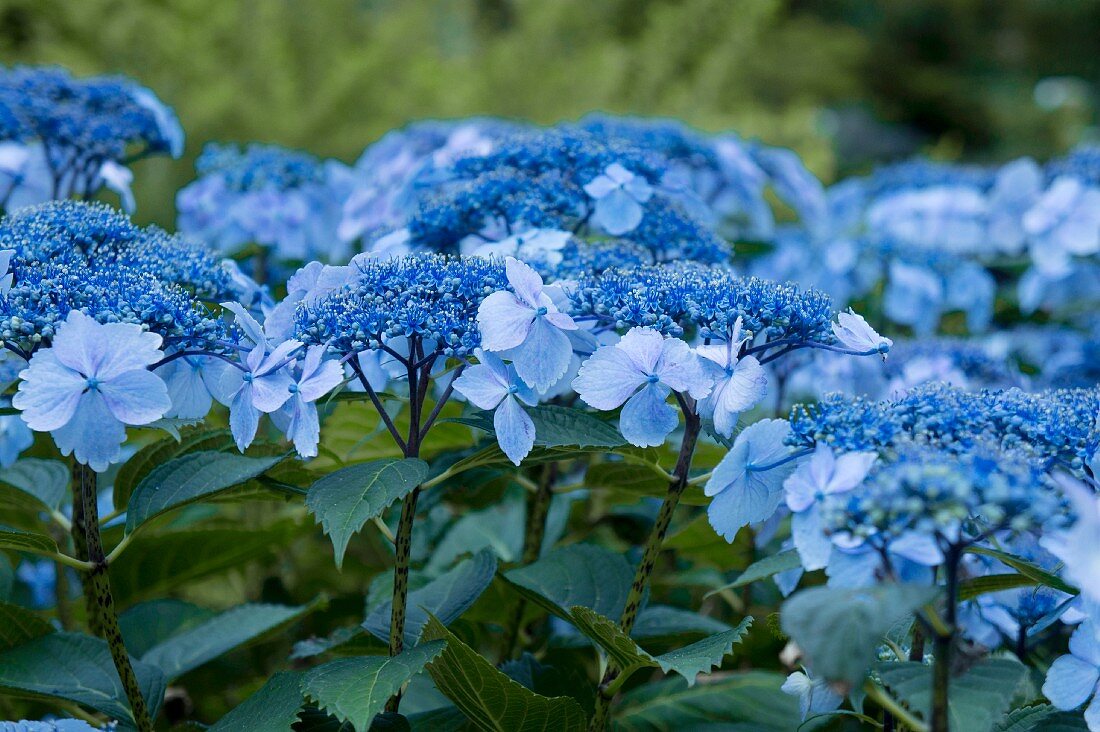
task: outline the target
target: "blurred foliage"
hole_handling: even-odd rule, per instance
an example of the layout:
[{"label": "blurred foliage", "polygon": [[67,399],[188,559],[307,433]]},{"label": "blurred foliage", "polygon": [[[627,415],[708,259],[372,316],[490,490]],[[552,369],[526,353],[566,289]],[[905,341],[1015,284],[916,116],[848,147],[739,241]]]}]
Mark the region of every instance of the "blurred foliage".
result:
[{"label": "blurred foliage", "polygon": [[133,75],[177,109],[188,136],[188,158],[181,162],[150,161],[141,166],[139,217],[171,224],[173,192],[192,177],[192,158],[208,140],[267,140],[350,161],[385,131],[416,119],[484,114],[551,122],[597,110],[678,117],[707,130],[735,129],[745,135],[796,148],[816,172],[826,178],[925,146],[944,158],[1052,154],[1073,145],[1095,122],[1096,81],[1100,78],[1100,4],[1089,0],[933,0],[915,3],[880,0],[435,0],[238,0],[0,0],[0,62],[62,64],[82,74],[117,72]]}]

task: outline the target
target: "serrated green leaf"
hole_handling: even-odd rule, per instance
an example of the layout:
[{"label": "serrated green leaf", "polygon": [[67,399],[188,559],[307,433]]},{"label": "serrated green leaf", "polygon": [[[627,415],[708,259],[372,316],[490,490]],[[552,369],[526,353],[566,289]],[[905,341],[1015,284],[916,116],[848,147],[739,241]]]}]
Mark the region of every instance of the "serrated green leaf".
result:
[{"label": "serrated green leaf", "polygon": [[799,591],[783,604],[780,617],[782,628],[802,649],[815,672],[826,679],[845,681],[854,685],[863,679],[873,659],[875,650],[893,626],[920,607],[932,601],[936,595],[936,590],[925,586],[891,584],[862,589],[815,587]]},{"label": "serrated green leaf", "polygon": [[131,533],[142,524],[171,509],[214,497],[257,477],[284,459],[282,456],[264,457],[252,457],[231,453],[200,451],[175,458],[151,471],[136,487],[127,507],[126,532]]},{"label": "serrated green leaf", "polygon": [[[496,557],[489,551],[483,550],[422,587],[410,592],[407,599],[407,613],[404,636],[405,647],[416,645],[430,616],[434,616],[445,625],[449,625],[474,604],[491,583],[496,573],[497,563]],[[374,609],[362,624],[365,629],[381,640],[388,640],[392,610],[392,601],[386,601]]]},{"label": "serrated green leaf", "polygon": [[296,607],[264,604],[249,604],[236,607],[208,618],[176,633],[152,647],[140,657],[143,662],[160,668],[170,682],[233,649],[300,618],[311,609],[311,604]]},{"label": "serrated green leaf", "polygon": [[1069,584],[1053,573],[1047,571],[1032,562],[1003,551],[980,546],[968,547],[967,552],[993,558],[1014,569],[1021,574],[1034,580],[1035,582],[1069,594],[1075,595],[1080,592],[1077,588]]},{"label": "serrated green leaf", "polygon": [[22,458],[0,472],[0,481],[35,500],[39,505],[47,510],[57,510],[69,490],[70,471],[67,465],[59,461],[31,458]]},{"label": "serrated green leaf", "polygon": [[0,602],[0,652],[23,644],[38,637],[54,632],[53,626],[30,610],[17,605]]},{"label": "serrated green leaf", "polygon": [[[67,700],[90,707],[107,715],[132,723],[133,719],[122,684],[116,671],[106,641],[85,635],[59,632],[44,635],[0,653],[0,688]],[[151,715],[155,717],[163,699],[166,683],[163,675],[157,668],[138,662],[133,662],[134,670]]]},{"label": "serrated green leaf", "polygon": [[649,605],[640,611],[631,634],[632,638],[653,641],[677,639],[689,637],[707,636],[731,630],[729,625],[712,617],[684,609],[661,605]]},{"label": "serrated green leaf", "polygon": [[753,563],[732,582],[709,592],[704,596],[708,598],[725,590],[739,588],[757,581],[771,577],[777,574],[799,568],[801,565],[797,550],[787,550],[766,557]]},{"label": "serrated green leaf", "polygon": [[427,478],[428,464],[418,459],[402,459],[392,458],[358,464],[338,470],[320,479],[309,488],[306,500],[307,507],[333,542],[337,569],[341,568],[344,555],[349,541],[371,519],[380,515],[387,507],[408,494]]},{"label": "serrated green leaf", "polygon": [[576,606],[587,607],[606,617],[617,617],[621,614],[633,580],[633,571],[623,555],[589,544],[577,544],[556,549],[532,564],[510,570],[502,576],[524,595],[565,620],[570,618],[569,608]]},{"label": "serrated green leaf", "polygon": [[451,633],[435,617],[429,617],[424,634],[425,641],[446,640],[446,649],[427,667],[438,689],[452,701],[478,728],[492,732],[544,732],[549,729],[571,732],[585,730],[586,717],[579,704],[570,697],[547,697],[536,694],[495,668],[485,659]]},{"label": "serrated green leaf", "polygon": [[50,537],[45,535],[16,529],[10,527],[0,526],[0,549],[10,549],[38,554],[44,554],[57,553],[58,549],[56,542]]},{"label": "serrated green leaf", "polygon": [[570,609],[572,621],[578,629],[597,644],[614,660],[621,670],[620,679],[622,683],[637,670],[648,667],[660,668],[665,673],[674,672],[684,677],[690,686],[694,684],[698,674],[707,672],[721,664],[723,658],[731,652],[734,645],[742,640],[752,622],[752,618],[746,618],[735,628],[703,639],[688,646],[655,657],[644,650],[620,629],[617,623],[585,607],[575,606]]},{"label": "serrated green leaf", "polygon": [[1011,711],[996,727],[997,732],[1087,732],[1088,728],[1081,712],[1064,712],[1048,704],[1042,704],[1033,706],[1024,707]]},{"label": "serrated green leaf", "polygon": [[258,691],[232,710],[210,728],[210,732],[291,732],[303,703],[300,672],[280,672],[273,675]]},{"label": "serrated green leaf", "polygon": [[135,488],[151,471],[173,459],[189,452],[204,450],[220,450],[233,445],[231,433],[225,429],[185,431],[179,440],[169,438],[160,440],[143,447],[119,467],[113,482],[113,503],[116,508],[125,508]]},{"label": "serrated green leaf", "polygon": [[[948,710],[950,729],[971,732],[989,732],[1007,713],[1012,700],[1023,686],[1028,676],[1028,668],[1015,659],[1003,657],[986,659],[973,666],[962,676],[952,678],[950,684]],[[915,662],[877,663],[875,671],[884,686],[910,709],[925,719],[929,718],[932,695],[932,671],[929,666]]]},{"label": "serrated green leaf", "polygon": [[750,672],[723,677],[712,682],[689,687],[680,677],[643,685],[624,694],[613,712],[615,732],[662,732],[666,730],[699,730],[710,729],[743,732],[790,732],[799,728],[802,721],[797,698],[783,693],[780,688],[786,676],[767,672]]},{"label": "serrated green leaf", "polygon": [[351,722],[359,732],[366,732],[377,714],[382,712],[388,699],[443,651],[446,644],[440,640],[425,643],[408,649],[395,657],[371,656],[338,659],[315,668],[306,673],[301,682],[302,692],[319,707],[341,720]]}]

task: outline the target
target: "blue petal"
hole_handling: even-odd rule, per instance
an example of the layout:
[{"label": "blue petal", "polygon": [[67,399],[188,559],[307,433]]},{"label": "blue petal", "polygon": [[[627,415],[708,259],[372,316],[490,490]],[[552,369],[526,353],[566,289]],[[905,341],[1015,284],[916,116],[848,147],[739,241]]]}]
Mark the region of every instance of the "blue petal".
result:
[{"label": "blue petal", "polygon": [[663,444],[668,434],[677,427],[678,421],[677,410],[665,402],[669,392],[668,388],[658,384],[648,384],[627,401],[620,415],[620,430],[626,440],[639,447],[658,446]]},{"label": "blue petal", "polygon": [[808,571],[822,569],[827,565],[832,548],[832,543],[825,534],[821,526],[820,515],[816,506],[812,506],[806,510],[792,516],[792,534],[795,546],[798,551],[803,567]]},{"label": "blue petal", "polygon": [[1094,693],[1100,677],[1100,671],[1094,666],[1071,655],[1063,655],[1054,661],[1047,673],[1042,692],[1054,706],[1062,710],[1073,710],[1085,703]]},{"label": "blue petal", "polygon": [[551,324],[542,316],[534,320],[526,340],[510,352],[517,373],[526,384],[539,391],[545,390],[557,382],[566,372],[569,367],[572,355],[572,348],[569,338],[560,330]]},{"label": "blue petal", "polygon": [[121,447],[126,437],[125,426],[111,414],[99,392],[89,390],[83,394],[72,418],[67,424],[52,432],[58,447],[64,455],[74,454],[77,461],[87,465],[97,472],[105,471],[111,464],[121,459]]},{"label": "blue petal", "polygon": [[535,427],[533,421],[515,398],[509,396],[504,399],[496,410],[494,416],[494,429],[496,433],[498,443],[502,450],[514,464],[518,466],[530,451],[534,443],[535,433]]},{"label": "blue petal", "polygon": [[597,200],[595,207],[594,222],[608,233],[614,236],[622,235],[634,230],[641,222],[643,215],[643,207],[623,189],[615,189]]}]

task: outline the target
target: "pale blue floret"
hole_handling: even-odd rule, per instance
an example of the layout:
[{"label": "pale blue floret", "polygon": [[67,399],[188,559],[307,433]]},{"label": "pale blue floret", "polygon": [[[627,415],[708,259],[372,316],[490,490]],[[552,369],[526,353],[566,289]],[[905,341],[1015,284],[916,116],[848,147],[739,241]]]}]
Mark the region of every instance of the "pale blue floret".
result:
[{"label": "pale blue floret", "polygon": [[334,360],[324,360],[326,349],[320,346],[314,346],[307,349],[301,361],[295,381],[288,388],[292,396],[281,408],[271,413],[272,421],[293,443],[302,458],[316,457],[320,436],[320,427],[317,409],[315,402],[338,386],[344,379],[343,368]]},{"label": "pale blue floret", "polygon": [[1048,670],[1042,691],[1055,707],[1067,711],[1077,709],[1088,703],[1083,716],[1090,731],[1095,732],[1100,729],[1100,704],[1096,700],[1097,689],[1100,684],[1100,637],[1093,621],[1087,621],[1075,630],[1069,641],[1070,653],[1057,658]]},{"label": "pale blue floret", "polygon": [[641,223],[644,213],[644,204],[648,202],[653,194],[653,189],[646,181],[618,163],[612,163],[600,174],[584,185],[584,190],[596,202],[592,220],[605,231],[614,236],[626,234],[635,229]]},{"label": "pale blue floret", "polygon": [[290,340],[282,343],[269,352],[266,342],[256,345],[249,350],[242,368],[220,361],[212,361],[210,366],[220,371],[211,389],[214,398],[230,408],[230,428],[237,446],[242,452],[255,440],[261,414],[274,412],[282,407],[292,396],[291,388],[295,383],[288,367],[294,353],[303,345],[297,341]]},{"label": "pale blue floret", "polygon": [[160,419],[172,407],[164,381],[147,369],[163,357],[160,336],[143,331],[136,325],[116,323],[101,324],[78,311],[72,311],[59,328],[51,348],[39,350],[21,374],[22,381],[12,403],[21,411],[24,420],[34,431],[51,431],[63,455],[74,454],[78,461],[100,472],[120,459],[126,425],[145,425]]},{"label": "pale blue floret", "polygon": [[479,363],[468,367],[453,382],[454,389],[477,407],[494,413],[494,428],[499,447],[517,467],[532,449],[535,438],[535,424],[523,408],[521,402],[533,406],[538,403],[537,394],[519,378],[514,367],[503,363],[497,356],[479,349],[475,354]]}]

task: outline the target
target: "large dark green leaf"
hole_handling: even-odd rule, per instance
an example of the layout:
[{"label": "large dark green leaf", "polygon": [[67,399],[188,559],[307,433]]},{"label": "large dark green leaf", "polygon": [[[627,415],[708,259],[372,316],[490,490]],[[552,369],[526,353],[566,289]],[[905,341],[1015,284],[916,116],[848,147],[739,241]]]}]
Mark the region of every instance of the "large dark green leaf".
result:
[{"label": "large dark green leaf", "polygon": [[800,560],[796,550],[787,550],[766,557],[753,563],[732,582],[722,587],[716,589],[707,594],[708,597],[728,589],[736,589],[757,581],[771,577],[777,574],[795,569],[801,566]]},{"label": "large dark green leaf", "polygon": [[258,691],[232,710],[210,728],[210,732],[291,732],[303,702],[300,672],[279,672],[272,676]]},{"label": "large dark green leaf", "polygon": [[255,639],[277,628],[300,618],[311,609],[310,605],[294,607],[264,604],[249,604],[236,607],[193,624],[150,648],[142,655],[141,660],[161,669],[170,681],[197,668],[228,651]]},{"label": "large dark green leaf", "polygon": [[30,610],[17,605],[6,603],[0,603],[0,650],[6,650],[23,644],[38,637],[54,632],[54,628],[46,621]]},{"label": "large dark green leaf", "polygon": [[[0,688],[67,700],[88,706],[109,716],[132,722],[132,717],[122,684],[114,667],[107,643],[100,639],[73,633],[49,633],[0,653]],[[154,717],[161,704],[166,686],[165,678],[158,668],[134,661],[134,670],[151,713]]]},{"label": "large dark green leaf", "polygon": [[[971,732],[987,732],[1004,718],[1014,697],[1023,688],[1028,676],[1028,668],[1015,659],[1004,657],[987,659],[971,667],[965,674],[951,679],[948,708],[950,729]],[[931,667],[913,662],[877,663],[875,670],[882,683],[892,694],[925,719],[929,718],[932,696]]]},{"label": "large dark green leaf", "polygon": [[[489,550],[483,550],[422,587],[409,593],[407,600],[407,614],[403,641],[407,647],[415,645],[419,640],[430,614],[447,626],[471,607],[492,582],[497,568],[497,559]],[[388,640],[392,610],[392,601],[386,601],[371,611],[363,624],[364,628],[381,640]]]},{"label": "large dark green leaf", "polygon": [[0,552],[0,601],[7,601],[10,597],[15,578],[15,570],[10,561],[5,553]]},{"label": "large dark green leaf", "polygon": [[731,732],[791,732],[799,728],[802,719],[797,698],[780,691],[785,676],[764,671],[730,675],[712,682],[689,687],[679,678],[643,685],[624,694],[614,712],[616,732],[661,732],[665,730],[727,730]]},{"label": "large dark green leaf", "polygon": [[484,509],[465,513],[449,528],[432,552],[427,565],[428,570],[439,570],[449,566],[460,556],[485,549],[489,550],[503,562],[511,562],[518,559],[523,547],[525,506],[522,496],[512,495],[499,502]]},{"label": "large dark green leaf", "polygon": [[358,464],[338,470],[320,479],[309,488],[305,504],[333,541],[337,569],[341,567],[347,545],[353,535],[362,529],[367,521],[381,515],[386,508],[409,493],[427,478],[428,466],[423,460],[391,458]]},{"label": "large dark green leaf", "polygon": [[478,653],[461,641],[434,618],[429,618],[424,635],[425,640],[445,640],[447,648],[427,667],[437,687],[480,729],[503,732],[544,732],[551,729],[568,732],[585,730],[586,717],[579,704],[570,697],[545,697],[533,692],[495,668]]},{"label": "large dark green leaf", "polygon": [[[573,408],[554,405],[542,405],[526,409],[535,426],[535,445],[543,447],[559,447],[574,446],[584,448],[610,448],[625,445],[625,440],[613,425],[589,413]],[[469,417],[455,418],[451,420],[495,435],[492,415],[485,411]]]},{"label": "large dark green leaf", "polygon": [[505,579],[523,594],[565,620],[570,618],[569,608],[576,606],[587,607],[606,617],[618,617],[623,610],[633,579],[633,571],[623,555],[589,544],[577,544],[556,549],[532,564],[511,570],[504,574]]},{"label": "large dark green leaf", "polygon": [[0,549],[10,549],[38,554],[44,554],[57,553],[57,544],[53,539],[46,535],[3,526],[0,526]]},{"label": "large dark green leaf", "polygon": [[175,458],[151,471],[137,486],[128,504],[126,529],[128,534],[145,522],[171,509],[217,496],[263,474],[282,460],[283,456],[253,457],[231,453],[201,451]]},{"label": "large dark green leaf", "polygon": [[995,728],[997,732],[1086,732],[1088,728],[1081,712],[1064,712],[1048,704],[1041,704],[1017,709],[1005,716]]},{"label": "large dark green leaf", "polygon": [[113,501],[116,508],[125,508],[138,484],[151,472],[158,467],[183,454],[203,450],[222,450],[233,445],[232,436],[227,429],[195,429],[184,431],[180,439],[166,438],[144,446],[119,467],[113,482]]},{"label": "large dark green leaf", "polygon": [[154,646],[215,616],[218,612],[180,600],[168,598],[163,598],[137,604],[119,615],[119,625],[129,652],[136,657],[140,658]]},{"label": "large dark green leaf", "polygon": [[319,707],[341,720],[351,722],[357,731],[366,732],[375,716],[382,712],[388,699],[443,651],[445,644],[442,640],[424,643],[408,649],[395,657],[377,656],[364,656],[334,660],[307,672],[302,680],[301,687],[305,695]]},{"label": "large dark green leaf", "polygon": [[635,672],[646,667],[660,668],[665,673],[674,672],[684,677],[691,686],[700,673],[706,673],[721,664],[723,658],[731,652],[734,645],[742,640],[752,622],[752,618],[745,618],[736,628],[719,633],[679,649],[657,656],[650,655],[621,630],[615,622],[585,607],[577,606],[571,608],[572,622],[588,637],[605,651],[621,669],[620,684]]},{"label": "large dark green leaf", "polygon": [[863,679],[884,636],[899,622],[918,608],[932,601],[936,594],[935,588],[915,585],[890,584],[863,589],[816,587],[800,591],[783,604],[780,617],[783,630],[799,645],[817,674],[831,680],[840,680],[855,684]]},{"label": "large dark green leaf", "polygon": [[0,481],[34,499],[36,503],[48,510],[57,510],[69,490],[70,472],[66,464],[60,461],[31,458],[23,458],[0,472]]}]

